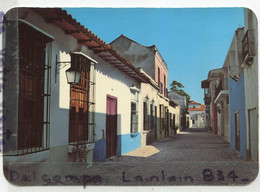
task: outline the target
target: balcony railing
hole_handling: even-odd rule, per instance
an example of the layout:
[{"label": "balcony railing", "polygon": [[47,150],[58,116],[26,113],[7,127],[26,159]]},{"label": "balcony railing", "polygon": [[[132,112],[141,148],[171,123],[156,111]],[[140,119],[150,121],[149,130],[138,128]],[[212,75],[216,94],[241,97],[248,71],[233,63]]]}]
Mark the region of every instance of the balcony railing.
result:
[{"label": "balcony railing", "polygon": [[251,65],[252,64],[252,60],[255,55],[255,45],[254,30],[252,29],[248,29],[242,41],[242,59],[243,63],[247,65]]}]

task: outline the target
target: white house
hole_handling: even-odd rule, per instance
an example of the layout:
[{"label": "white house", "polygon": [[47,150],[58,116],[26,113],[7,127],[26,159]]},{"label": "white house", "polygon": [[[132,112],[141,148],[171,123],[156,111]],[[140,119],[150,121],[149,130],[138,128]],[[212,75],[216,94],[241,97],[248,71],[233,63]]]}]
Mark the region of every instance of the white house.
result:
[{"label": "white house", "polygon": [[149,46],[145,46],[123,35],[121,35],[109,44],[121,55],[131,62],[135,67],[139,68],[142,73],[149,79],[149,85],[142,83],[141,94],[141,98],[142,106],[141,110],[143,114],[142,119],[143,124],[142,139],[142,144],[148,144],[157,139],[168,137],[170,133],[170,123],[173,119],[174,106],[173,108],[170,104],[170,101],[167,94],[168,94],[167,84],[168,78],[168,69],[167,64],[163,58],[159,51],[155,45]]},{"label": "white house", "polygon": [[205,105],[199,103],[192,101],[194,102],[189,103],[188,109],[190,116],[191,124],[190,122],[190,127],[193,128],[200,128],[205,127]]},{"label": "white house", "polygon": [[145,76],[130,63],[122,57],[106,43],[74,19],[64,10],[57,8],[19,8],[10,10],[6,15],[5,21],[4,46],[6,50],[5,61],[4,101],[4,133],[4,163],[6,167],[13,162],[32,162],[36,161],[55,162],[73,162],[77,161],[86,162],[90,165],[94,161],[100,161],[115,155],[120,155],[133,150],[141,146],[141,126],[139,110],[141,104],[139,100],[140,84],[147,81]]},{"label": "white house", "polygon": [[[186,109],[186,105],[187,107],[186,101],[186,97],[178,94],[179,93],[173,92],[175,91],[171,91],[168,93],[168,97],[171,101],[172,100],[177,103],[180,109],[180,114],[177,120],[179,122],[178,126],[179,124],[179,129],[182,130],[186,127],[186,122],[189,118],[188,117],[186,113],[185,115]],[[181,120],[184,119],[186,120]]]}]

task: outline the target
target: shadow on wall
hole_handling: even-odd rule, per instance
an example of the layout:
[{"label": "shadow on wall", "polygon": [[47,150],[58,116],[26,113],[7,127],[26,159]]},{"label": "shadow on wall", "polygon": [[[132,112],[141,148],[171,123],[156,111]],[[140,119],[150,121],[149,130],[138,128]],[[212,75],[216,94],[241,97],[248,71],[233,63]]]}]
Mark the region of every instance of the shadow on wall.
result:
[{"label": "shadow on wall", "polygon": [[[141,133],[137,132],[138,133],[131,133],[130,126],[128,125],[123,125],[121,119],[121,115],[117,113],[117,129],[115,133],[115,127],[113,126],[109,126],[109,124],[107,121],[108,117],[109,118],[106,114],[102,113],[96,113],[96,127],[95,136],[96,134],[95,143],[93,162],[103,161],[107,158],[117,155],[121,155],[129,152],[139,148],[141,147]],[[129,127],[129,130],[124,130],[125,134],[121,134],[122,130],[120,130],[120,126],[123,130],[125,127]],[[110,131],[107,130],[110,129]]]}]

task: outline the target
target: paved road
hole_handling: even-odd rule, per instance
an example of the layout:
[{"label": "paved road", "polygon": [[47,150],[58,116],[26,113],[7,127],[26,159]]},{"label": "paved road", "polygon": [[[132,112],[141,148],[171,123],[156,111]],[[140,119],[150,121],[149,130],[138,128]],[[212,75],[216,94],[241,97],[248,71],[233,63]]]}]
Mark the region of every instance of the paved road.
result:
[{"label": "paved road", "polygon": [[[86,165],[81,163],[68,164],[50,164],[44,168],[44,172],[50,173],[43,178],[38,168],[37,175],[41,175],[41,178],[36,178],[37,184],[60,185],[128,185],[218,185],[244,185],[249,183],[255,179],[258,173],[258,165],[253,162],[247,162],[242,159],[234,152],[229,149],[229,143],[222,138],[218,136],[208,132],[204,129],[189,129],[174,136],[155,142],[148,146],[143,147],[119,157],[111,158],[105,162],[96,163],[90,168],[86,168]],[[60,175],[56,177],[53,170],[57,170]]]}]

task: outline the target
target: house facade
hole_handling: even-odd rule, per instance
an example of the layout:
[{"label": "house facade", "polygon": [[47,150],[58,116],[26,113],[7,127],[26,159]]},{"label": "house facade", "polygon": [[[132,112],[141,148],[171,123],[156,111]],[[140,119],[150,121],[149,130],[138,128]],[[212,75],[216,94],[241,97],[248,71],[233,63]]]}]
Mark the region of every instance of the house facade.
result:
[{"label": "house facade", "polygon": [[219,69],[213,69],[209,71],[208,75],[208,79],[204,80],[201,84],[202,88],[204,88],[204,100],[205,106],[206,120],[206,124],[210,125],[209,126],[209,131],[214,132],[212,133],[217,134],[219,133],[218,128],[218,112],[220,112],[220,110],[218,110],[217,105],[215,102],[216,95],[217,91],[216,88],[218,79],[221,79],[223,75],[224,71],[222,68],[217,68]]},{"label": "house facade", "polygon": [[229,64],[229,101],[230,135],[230,148],[240,154],[240,156],[246,159],[246,152],[247,154],[246,148],[247,144],[246,143],[246,127],[245,104],[244,80],[244,72],[241,66],[242,60],[241,62],[242,56],[241,58],[242,52],[242,41],[244,34],[244,28],[238,28],[235,33],[228,52],[227,56]]},{"label": "house facade", "polygon": [[[168,70],[167,65],[163,58],[158,50],[155,45],[147,47],[140,44],[134,41],[123,35],[122,35],[110,43],[110,44],[117,52],[131,62],[134,66],[138,68],[150,79],[150,83],[149,88],[145,85],[142,84],[141,86],[146,86],[146,88],[141,89],[141,98],[143,114],[143,143],[147,144],[156,139],[161,139],[169,136],[169,132],[170,123],[173,118],[173,114],[175,110],[172,106],[169,105],[170,101],[167,96],[168,91],[167,88]],[[153,113],[157,117],[156,126],[152,123],[148,123],[149,119],[153,119]],[[154,125],[157,128],[154,131]]]},{"label": "house facade", "polygon": [[4,163],[7,167],[11,162],[32,162],[36,161],[55,162],[87,162],[90,166],[93,161],[100,161],[115,155],[120,155],[141,147],[141,117],[138,112],[142,105],[139,99],[141,83],[147,83],[147,78],[106,43],[70,16],[65,10],[46,8],[19,8],[10,10],[6,15],[5,20],[4,47],[6,51],[4,63],[5,77],[3,98],[5,103],[4,112],[5,119],[4,123]]},{"label": "house facade", "polygon": [[189,121],[188,116],[186,113],[187,104],[186,103],[186,97],[178,94],[179,93],[173,92],[175,91],[171,91],[169,92],[168,93],[168,98],[171,100],[175,101],[179,106],[180,110],[180,114],[178,118],[179,124],[179,130],[183,130],[187,127],[188,127],[186,122]]},{"label": "house facade", "polygon": [[190,116],[190,126],[188,127],[193,128],[204,128],[205,126],[205,105],[198,103],[194,101],[190,103],[189,103],[188,107],[188,111]]},{"label": "house facade", "polygon": [[256,16],[251,10],[244,8],[244,21],[245,25],[244,30],[245,34],[242,43],[242,66],[244,70],[244,79],[245,101],[245,111],[247,123],[246,122],[247,132],[247,142],[248,158],[254,161],[258,161],[258,154],[259,156],[258,147],[259,125],[258,90],[258,48],[258,25]]},{"label": "house facade", "polygon": [[258,34],[256,17],[252,11],[245,8],[244,10],[245,26],[236,30],[222,68],[209,71],[208,79],[202,81],[202,87],[205,90],[204,95],[205,104],[210,106],[210,110],[205,112],[209,114],[209,123],[213,128],[213,133],[223,136],[230,144],[230,148],[240,155],[244,159],[255,161],[258,161],[258,137],[259,133],[258,128],[259,123],[258,122],[258,71]]}]

